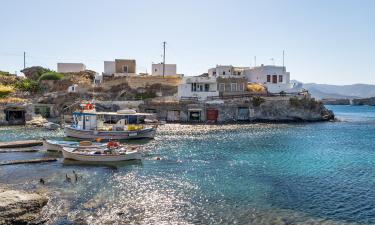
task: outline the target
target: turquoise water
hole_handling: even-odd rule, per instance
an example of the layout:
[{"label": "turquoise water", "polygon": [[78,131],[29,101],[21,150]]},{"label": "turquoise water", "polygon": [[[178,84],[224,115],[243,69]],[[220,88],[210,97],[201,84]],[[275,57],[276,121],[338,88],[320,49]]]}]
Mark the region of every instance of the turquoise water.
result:
[{"label": "turquoise water", "polygon": [[[327,106],[334,111],[340,122],[289,124],[207,125],[167,125],[161,127],[155,140],[131,143],[143,145],[147,157],[141,162],[133,162],[120,165],[84,165],[61,160],[57,162],[34,165],[23,165],[1,166],[0,171],[0,182],[27,189],[50,192],[51,199],[43,213],[44,217],[49,219],[49,224],[70,224],[74,223],[91,224],[115,223],[150,224],[323,224],[359,223],[364,224],[375,224],[375,107],[358,106]],[[31,131],[22,127],[0,127],[0,141],[43,137],[62,138],[63,132]],[[45,152],[36,153],[0,153],[1,160],[55,156]],[[65,182],[65,174],[72,175],[73,169],[81,176],[74,184]],[[42,176],[46,181],[46,185],[41,185],[37,182]]]}]

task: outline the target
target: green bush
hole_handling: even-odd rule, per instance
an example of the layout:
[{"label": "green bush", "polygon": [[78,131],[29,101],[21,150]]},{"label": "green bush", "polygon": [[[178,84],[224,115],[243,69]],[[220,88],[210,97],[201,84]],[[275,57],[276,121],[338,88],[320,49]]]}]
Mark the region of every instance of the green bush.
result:
[{"label": "green bush", "polygon": [[313,109],[322,104],[321,102],[317,101],[313,98],[309,98],[305,97],[300,99],[297,97],[291,97],[289,100],[291,106],[296,108],[300,108]]},{"label": "green bush", "polygon": [[4,71],[0,71],[0,76],[8,76],[15,75],[8,72]]},{"label": "green bush", "polygon": [[39,91],[40,90],[40,86],[38,82],[33,80],[28,79],[25,79],[18,81],[15,85],[16,88],[21,91],[25,91],[32,92],[34,93]]},{"label": "green bush", "polygon": [[44,80],[59,80],[63,78],[64,76],[63,74],[55,72],[47,72],[43,74],[39,77],[39,81]]},{"label": "green bush", "polygon": [[265,99],[259,96],[254,96],[252,99],[252,105],[256,107],[260,106],[261,104],[265,102]]},{"label": "green bush", "polygon": [[146,99],[155,98],[156,96],[156,94],[152,92],[147,92],[145,93],[136,93],[135,98],[136,99]]}]

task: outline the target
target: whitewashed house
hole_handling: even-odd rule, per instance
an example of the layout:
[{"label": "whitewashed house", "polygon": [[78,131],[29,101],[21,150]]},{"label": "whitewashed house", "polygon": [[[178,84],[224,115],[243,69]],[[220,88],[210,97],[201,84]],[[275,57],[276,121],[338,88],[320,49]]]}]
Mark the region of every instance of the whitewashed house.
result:
[{"label": "whitewashed house", "polygon": [[57,63],[57,72],[61,73],[78,72],[85,71],[86,69],[86,68],[85,64],[81,63]]},{"label": "whitewashed house", "polygon": [[235,67],[231,65],[218,65],[214,68],[212,68],[208,70],[208,76],[211,77],[234,78],[233,77],[235,78],[238,77],[238,78],[245,77],[244,72],[249,67]]},{"label": "whitewashed house", "polygon": [[165,67],[165,71],[164,76],[176,76],[177,74],[177,65],[175,64],[165,64],[163,67],[163,63],[158,63],[160,64],[152,64],[152,71],[151,75],[154,76],[163,76],[163,70]]},{"label": "whitewashed house", "polygon": [[196,98],[199,100],[203,101],[207,99],[207,97],[212,96],[219,96],[219,93],[217,89],[217,81],[215,77],[201,76],[197,76],[195,77],[185,77],[183,83],[184,84],[179,85],[178,88],[178,97],[179,99],[190,98]]},{"label": "whitewashed house", "polygon": [[297,84],[290,82],[290,73],[286,71],[286,68],[282,66],[266,65],[261,64],[261,66],[245,69],[244,73],[248,81],[248,82],[264,84],[267,88],[269,93],[279,93],[283,91],[288,92],[295,91],[296,86]]},{"label": "whitewashed house", "polygon": [[78,91],[78,84],[74,84],[68,87],[68,93],[77,93]]}]

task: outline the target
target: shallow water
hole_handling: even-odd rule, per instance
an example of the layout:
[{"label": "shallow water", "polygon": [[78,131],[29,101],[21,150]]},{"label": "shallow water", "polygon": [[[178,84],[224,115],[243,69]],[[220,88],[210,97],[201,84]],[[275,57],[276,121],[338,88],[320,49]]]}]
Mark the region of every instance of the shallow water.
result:
[{"label": "shallow water", "polygon": [[[91,224],[249,224],[332,224],[350,223],[375,224],[375,107],[330,106],[341,122],[290,124],[205,125],[169,125],[161,126],[155,139],[150,141],[134,141],[130,143],[143,145],[147,153],[144,161],[106,165],[90,165],[61,160],[57,162],[34,165],[13,165],[0,167],[0,181],[21,188],[51,192],[51,199],[43,213],[45,218],[49,218],[49,224],[70,224],[74,223]],[[0,141],[23,139],[32,139],[41,137],[62,138],[64,133],[38,130],[30,130],[23,127],[1,127],[0,132]],[[45,152],[36,153],[0,153],[1,160],[32,158],[47,156],[56,156]],[[65,175],[73,176],[73,169],[80,175],[77,182],[69,183],[65,182]],[[47,181],[43,187],[37,181],[42,177]]]}]

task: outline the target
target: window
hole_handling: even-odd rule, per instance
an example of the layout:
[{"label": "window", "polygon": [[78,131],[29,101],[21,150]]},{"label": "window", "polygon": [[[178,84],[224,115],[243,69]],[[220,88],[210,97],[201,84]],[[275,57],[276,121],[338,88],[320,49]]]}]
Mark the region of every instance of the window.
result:
[{"label": "window", "polygon": [[272,78],[272,83],[277,83],[277,75],[273,75]]},{"label": "window", "polygon": [[240,83],[239,86],[239,91],[242,91],[240,92],[244,91],[244,86],[245,84],[244,83]]},{"label": "window", "polygon": [[271,75],[267,75],[267,82],[271,82]]},{"label": "window", "polygon": [[225,71],[223,71],[223,75],[225,75]]},{"label": "window", "polygon": [[213,75],[216,76],[216,71],[215,72],[214,70]]},{"label": "window", "polygon": [[155,72],[157,72],[157,69],[155,67]]},{"label": "window", "polygon": [[242,72],[238,71],[238,75],[241,75],[241,73]]},{"label": "window", "polygon": [[196,92],[197,87],[196,89],[196,83],[192,83],[192,87],[191,90],[192,92]]},{"label": "window", "polygon": [[283,76],[281,75],[279,75],[279,83],[282,83],[283,81]]},{"label": "window", "polygon": [[224,92],[225,90],[225,83],[220,83],[219,86],[219,90],[220,92]]},{"label": "window", "polygon": [[210,85],[209,84],[205,84],[204,89],[205,92],[209,92],[209,87]]},{"label": "window", "polygon": [[124,73],[128,73],[128,66],[126,65],[124,66],[123,67],[123,71]]},{"label": "window", "polygon": [[231,91],[233,92],[237,91],[237,83],[231,83]]}]

